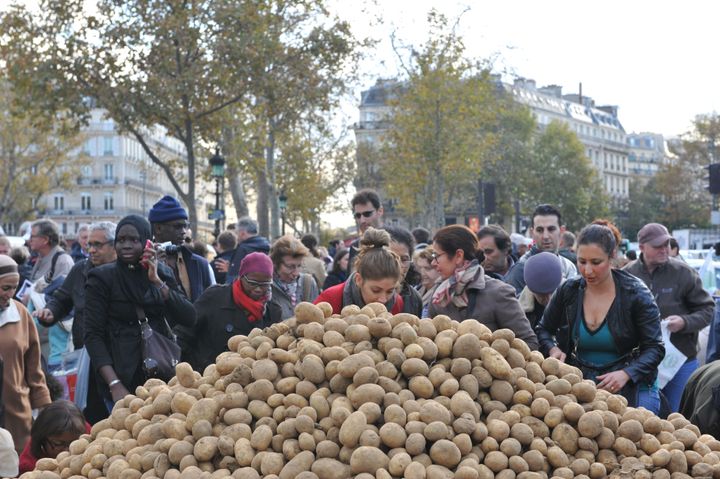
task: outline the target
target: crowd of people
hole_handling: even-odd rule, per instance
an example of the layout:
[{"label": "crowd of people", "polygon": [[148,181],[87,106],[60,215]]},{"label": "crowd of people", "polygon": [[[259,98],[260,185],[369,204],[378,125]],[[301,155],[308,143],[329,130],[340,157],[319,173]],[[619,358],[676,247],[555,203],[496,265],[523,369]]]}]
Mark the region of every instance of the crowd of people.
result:
[{"label": "crowd of people", "polygon": [[[115,403],[158,372],[142,347],[147,329],[179,345],[179,358],[201,373],[226,349],[229,338],[291,318],[298,302],[328,302],[336,314],[347,306],[380,302],[391,312],[427,317],[443,314],[458,322],[473,318],[493,330],[506,328],[544,355],[575,365],[600,388],[625,396],[630,404],[664,415],[688,407],[701,422],[694,404],[701,395],[695,385],[714,384],[698,360],[698,333],[713,321],[715,304],[695,270],[671,254],[671,237],[664,225],[649,223],[638,232],[639,254],[632,260],[620,251],[622,236],[608,220],[595,220],[575,235],[565,229],[560,211],[551,205],[539,205],[534,210],[527,235],[509,234],[499,225],[486,225],[476,232],[463,225],[450,225],[433,232],[383,224],[383,202],[374,190],[360,190],[350,202],[359,235],[352,243],[334,240],[325,249],[314,235],[283,236],[271,242],[259,234],[257,222],[246,216],[216,238],[212,259],[205,246],[191,239],[187,212],[175,198],[167,195],[154,204],[147,216],[129,215],[116,224],[107,221],[82,226],[72,247],[66,252],[56,224],[43,218],[29,225],[26,246],[14,248],[0,235],[0,350],[2,377],[0,447],[0,459],[15,453],[21,472],[32,469],[39,458],[55,456],[96,422],[107,417]],[[87,355],[90,364],[83,410],[61,397],[52,379],[65,354],[74,349]],[[687,359],[670,377],[659,374],[668,341]],[[670,339],[663,340],[662,328],[666,328]]]}]

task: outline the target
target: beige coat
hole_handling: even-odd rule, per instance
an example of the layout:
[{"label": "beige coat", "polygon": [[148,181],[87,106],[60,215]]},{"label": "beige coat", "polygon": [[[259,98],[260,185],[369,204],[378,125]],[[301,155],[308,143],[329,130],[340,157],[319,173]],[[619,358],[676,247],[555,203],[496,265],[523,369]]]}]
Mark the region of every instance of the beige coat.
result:
[{"label": "beige coat", "polygon": [[0,315],[0,354],[4,363],[2,395],[5,428],[12,434],[16,450],[22,451],[29,437],[32,420],[32,409],[43,407],[51,403],[50,396],[42,369],[40,346],[36,327],[27,309],[19,302],[13,300],[13,304]]}]

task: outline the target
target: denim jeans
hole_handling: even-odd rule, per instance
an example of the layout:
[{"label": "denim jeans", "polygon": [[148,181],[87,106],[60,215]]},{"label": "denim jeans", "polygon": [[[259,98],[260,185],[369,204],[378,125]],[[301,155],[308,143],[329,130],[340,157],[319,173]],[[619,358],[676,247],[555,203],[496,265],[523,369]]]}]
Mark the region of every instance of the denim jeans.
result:
[{"label": "denim jeans", "polygon": [[689,378],[692,374],[699,366],[698,360],[694,358],[695,359],[687,360],[675,375],[665,386],[662,391],[668,400],[671,412],[678,412],[681,399],[685,386]]},{"label": "denim jeans", "polygon": [[643,407],[648,410],[657,415],[660,411],[661,403],[659,390],[656,388],[652,388],[648,389],[640,389],[638,393],[638,402],[637,407]]}]

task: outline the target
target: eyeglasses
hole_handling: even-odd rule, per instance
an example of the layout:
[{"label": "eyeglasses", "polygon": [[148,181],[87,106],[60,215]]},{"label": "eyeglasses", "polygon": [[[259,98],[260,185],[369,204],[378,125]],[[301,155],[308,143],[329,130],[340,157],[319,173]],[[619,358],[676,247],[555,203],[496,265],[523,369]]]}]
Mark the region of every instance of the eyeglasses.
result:
[{"label": "eyeglasses", "polygon": [[260,282],[249,279],[247,276],[242,276],[242,279],[253,289],[255,289],[265,291],[269,290],[273,284],[272,281],[266,282]]},{"label": "eyeglasses", "polygon": [[56,441],[49,438],[46,438],[46,443],[50,446],[54,448],[61,449],[67,449],[73,441]]},{"label": "eyeglasses", "polygon": [[300,269],[302,266],[302,264],[295,264],[289,265],[283,262],[281,262],[281,265],[287,269],[291,271],[295,271]]},{"label": "eyeglasses", "polygon": [[374,210],[370,210],[362,212],[356,212],[353,217],[357,220],[358,220],[362,217],[369,218],[375,214],[376,210],[372,209]]},{"label": "eyeglasses", "polygon": [[87,248],[89,249],[93,248],[94,249],[99,249],[106,245],[110,243],[110,241],[105,241],[107,242],[88,242],[87,244]]},{"label": "eyeglasses", "polygon": [[409,256],[401,256],[400,259],[401,263],[405,265],[409,264],[413,261],[412,260]]},{"label": "eyeglasses", "polygon": [[448,254],[444,252],[439,254],[435,252],[434,252],[431,254],[432,260],[433,261],[437,261],[438,258],[442,256]]}]

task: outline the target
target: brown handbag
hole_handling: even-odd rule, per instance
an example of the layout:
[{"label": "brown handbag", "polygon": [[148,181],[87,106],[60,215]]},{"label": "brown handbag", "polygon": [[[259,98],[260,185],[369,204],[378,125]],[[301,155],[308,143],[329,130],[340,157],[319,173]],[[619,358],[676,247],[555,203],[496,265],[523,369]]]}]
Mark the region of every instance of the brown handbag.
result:
[{"label": "brown handbag", "polygon": [[163,321],[171,338],[169,338],[153,330],[141,306],[136,305],[136,312],[141,331],[141,343],[142,365],[143,371],[147,379],[152,378],[157,378],[167,382],[175,375],[175,367],[179,362],[181,355],[181,349],[178,344],[175,336],[164,318]]}]

